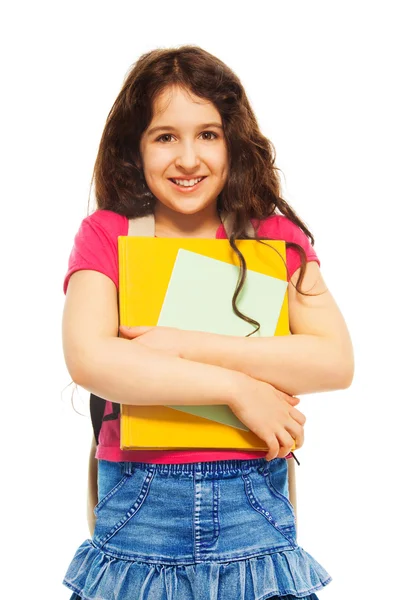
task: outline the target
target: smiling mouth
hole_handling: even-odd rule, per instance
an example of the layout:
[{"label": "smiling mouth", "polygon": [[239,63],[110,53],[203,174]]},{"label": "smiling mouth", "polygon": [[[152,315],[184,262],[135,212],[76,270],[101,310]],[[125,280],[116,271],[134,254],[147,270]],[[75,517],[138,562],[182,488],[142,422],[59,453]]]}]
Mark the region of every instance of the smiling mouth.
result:
[{"label": "smiling mouth", "polygon": [[[201,178],[198,182],[191,186],[180,184],[175,183],[174,179],[170,178],[169,180],[174,187],[179,190],[184,192],[187,191],[191,191],[197,189],[201,184],[207,176]],[[197,178],[193,178],[194,180]]]}]

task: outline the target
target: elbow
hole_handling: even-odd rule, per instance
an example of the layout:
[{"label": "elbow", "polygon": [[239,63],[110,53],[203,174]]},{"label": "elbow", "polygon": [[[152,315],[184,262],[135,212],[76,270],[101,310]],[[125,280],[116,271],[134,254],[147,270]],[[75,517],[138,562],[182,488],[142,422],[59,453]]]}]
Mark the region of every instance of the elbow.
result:
[{"label": "elbow", "polygon": [[87,371],[84,370],[86,369],[79,368],[75,365],[71,367],[67,365],[67,369],[74,383],[80,387],[85,388],[83,389],[88,389],[88,378]]},{"label": "elbow", "polygon": [[349,388],[353,382],[354,374],[354,355],[351,341],[345,343],[341,339],[338,344],[336,340],[333,344],[331,340],[328,343],[328,352],[325,358],[325,365],[327,369],[328,386],[331,391],[345,389]]},{"label": "elbow", "polygon": [[352,384],[354,376],[354,358],[352,354],[345,357],[342,356],[336,367],[337,380],[337,385],[336,389],[348,389]]},{"label": "elbow", "polygon": [[354,375],[354,361],[352,353],[333,355],[331,353],[328,357],[327,355],[321,365],[322,369],[321,372],[320,387],[321,391],[335,391],[349,388],[352,383]]},{"label": "elbow", "polygon": [[343,353],[342,365],[343,379],[344,384],[343,389],[349,388],[352,384],[354,376],[355,367],[355,363],[353,347],[351,341],[349,340],[348,348],[347,352]]},{"label": "elbow", "polygon": [[338,390],[343,389],[348,389],[352,385],[354,374],[354,372],[344,371],[337,387]]},{"label": "elbow", "polygon": [[90,357],[91,353],[75,347],[72,351],[64,349],[64,358],[67,369],[73,381],[79,386],[87,389],[88,381],[90,378],[90,363],[92,359]]},{"label": "elbow", "polygon": [[342,389],[346,389],[350,387],[352,384],[354,377],[354,361],[351,361],[351,363],[346,365],[346,368],[344,369],[343,376],[343,385]]},{"label": "elbow", "polygon": [[103,376],[105,371],[103,363],[98,364],[98,356],[94,351],[90,356],[86,356],[83,360],[77,361],[70,370],[70,374],[77,385],[89,391],[92,390],[94,382],[98,382]]}]

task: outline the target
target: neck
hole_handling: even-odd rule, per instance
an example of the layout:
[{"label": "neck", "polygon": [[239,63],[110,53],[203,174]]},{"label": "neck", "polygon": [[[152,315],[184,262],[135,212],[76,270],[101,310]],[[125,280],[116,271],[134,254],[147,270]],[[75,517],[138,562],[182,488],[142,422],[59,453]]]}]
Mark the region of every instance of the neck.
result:
[{"label": "neck", "polygon": [[217,230],[221,224],[221,220],[215,207],[207,207],[212,209],[207,212],[203,211],[189,215],[184,214],[173,211],[158,203],[155,208],[154,212],[155,220],[155,236],[160,237],[212,238],[214,238]]}]

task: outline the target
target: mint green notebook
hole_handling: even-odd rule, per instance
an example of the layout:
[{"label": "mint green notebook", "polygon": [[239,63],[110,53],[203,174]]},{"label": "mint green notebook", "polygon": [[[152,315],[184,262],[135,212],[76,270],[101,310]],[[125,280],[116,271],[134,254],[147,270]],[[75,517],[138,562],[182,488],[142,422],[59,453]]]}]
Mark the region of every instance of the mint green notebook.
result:
[{"label": "mint green notebook", "polygon": [[[158,321],[158,326],[174,327],[186,330],[193,330],[226,335],[245,336],[253,330],[253,326],[236,316],[232,307],[232,297],[236,287],[239,271],[236,266],[186,250],[179,249]],[[288,284],[288,282],[254,271],[247,270],[246,281],[237,302],[239,310],[259,322],[261,327],[254,337],[274,336]],[[227,405],[198,406],[168,405],[168,407],[208,419],[247,431],[247,427],[240,422]]]}]

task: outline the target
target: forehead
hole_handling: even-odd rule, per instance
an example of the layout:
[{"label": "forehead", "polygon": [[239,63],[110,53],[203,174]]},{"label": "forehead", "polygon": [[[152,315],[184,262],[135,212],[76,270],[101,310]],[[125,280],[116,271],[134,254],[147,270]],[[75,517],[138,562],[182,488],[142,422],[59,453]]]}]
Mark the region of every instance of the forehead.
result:
[{"label": "forehead", "polygon": [[170,124],[171,119],[183,125],[187,122],[190,123],[199,119],[202,121],[207,118],[221,122],[221,119],[218,111],[211,101],[199,97],[189,90],[176,86],[170,86],[160,92],[154,101],[153,110],[153,118],[151,122],[152,127],[156,124]]}]

